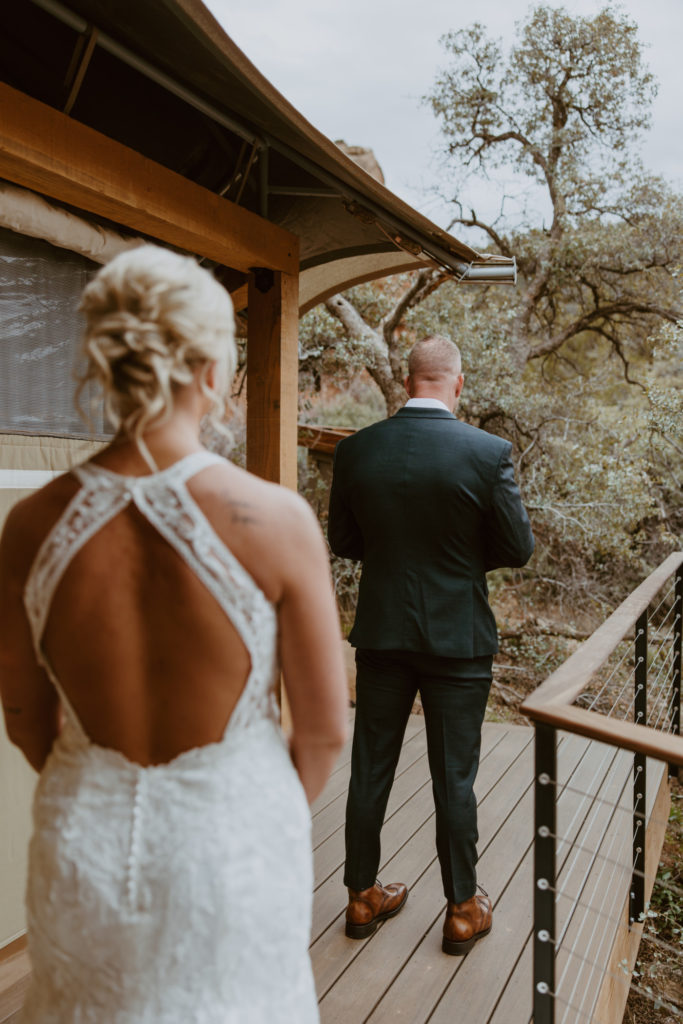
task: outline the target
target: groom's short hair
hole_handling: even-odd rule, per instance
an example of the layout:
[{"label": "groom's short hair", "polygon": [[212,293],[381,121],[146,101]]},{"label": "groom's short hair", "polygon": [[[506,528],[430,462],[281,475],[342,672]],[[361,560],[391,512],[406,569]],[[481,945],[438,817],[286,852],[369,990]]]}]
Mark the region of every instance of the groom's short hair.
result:
[{"label": "groom's short hair", "polygon": [[408,373],[413,378],[417,377],[425,379],[440,377],[446,374],[460,375],[461,371],[461,355],[458,346],[445,336],[437,335],[429,335],[417,342],[410,351],[408,359]]}]

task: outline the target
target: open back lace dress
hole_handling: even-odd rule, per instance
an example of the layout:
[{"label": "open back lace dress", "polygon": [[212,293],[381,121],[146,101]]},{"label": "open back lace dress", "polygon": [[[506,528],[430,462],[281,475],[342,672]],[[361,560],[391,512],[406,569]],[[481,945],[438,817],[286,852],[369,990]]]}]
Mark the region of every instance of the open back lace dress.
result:
[{"label": "open back lace dress", "polygon": [[[308,951],[312,884],[309,808],[278,726],[275,701],[277,626],[275,610],[255,582],[219,538],[186,487],[187,479],[221,458],[200,451],[149,477],[125,477],[88,462],[73,471],[82,485],[42,544],[26,583],[25,602],[37,656],[58,691],[66,720],[39,780],[35,798],[27,896],[29,943],[33,974],[21,1021],[30,1024],[315,1024],[318,1015]],[[251,659],[251,673],[220,741],[183,752],[168,763],[145,767],[89,740],[47,660],[41,641],[53,597],[69,562],[91,537],[131,502],[186,562],[218,602],[242,638]]]}]

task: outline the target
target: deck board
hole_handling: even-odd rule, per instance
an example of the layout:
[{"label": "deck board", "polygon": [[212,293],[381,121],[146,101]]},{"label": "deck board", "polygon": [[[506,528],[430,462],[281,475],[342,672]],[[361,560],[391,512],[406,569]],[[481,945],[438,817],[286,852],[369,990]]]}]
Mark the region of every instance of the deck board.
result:
[{"label": "deck board", "polygon": [[[434,811],[422,719],[416,716],[407,735],[382,834],[381,879],[406,882],[410,891],[406,908],[364,941],[350,940],[344,935],[343,818],[349,761],[332,778],[314,816],[316,885],[311,952],[323,1024],[387,1024],[398,1021],[414,1024],[453,1024],[467,1006],[467,1020],[474,1024],[529,1024],[531,1017],[533,822],[533,729],[522,726],[486,722],[483,733],[481,762],[475,788],[479,806],[479,879],[494,901],[494,929],[466,958],[446,957],[441,951],[441,931],[445,905],[435,845]],[[584,952],[558,955],[558,978],[564,973],[565,998],[577,999],[589,1021],[617,929],[612,906],[622,900],[629,869],[611,863],[630,836],[629,754],[565,733],[558,746],[558,781],[562,793],[558,806],[558,846],[558,931]],[[649,806],[662,771],[648,768]],[[618,895],[609,884],[619,878]],[[575,1024],[570,1011],[564,1024]]]},{"label": "deck board", "polygon": [[[349,940],[344,934],[345,890],[343,886],[344,816],[352,743],[348,740],[335,772],[313,807],[315,885],[311,953],[323,1024],[451,1024],[464,1018],[471,1024],[532,1024],[533,728],[489,722],[484,725],[480,767],[475,787],[479,808],[479,878],[495,903],[493,932],[464,958],[445,956],[441,951],[441,930],[445,906],[435,845],[435,823],[423,718],[411,715],[383,828],[381,876],[385,881],[405,881],[410,891],[406,908],[364,941]],[[616,1024],[615,1010],[603,1010],[611,996],[604,982],[619,990],[619,1001],[625,1001],[627,987],[618,966],[626,927],[631,835],[631,754],[569,734],[561,734],[558,745],[557,935],[566,934],[556,962],[557,1024]],[[649,872],[657,866],[668,799],[663,763],[647,760]],[[0,1006],[0,1020],[12,1021],[23,991],[9,992],[11,1004]],[[662,834],[655,840],[657,818]]]}]

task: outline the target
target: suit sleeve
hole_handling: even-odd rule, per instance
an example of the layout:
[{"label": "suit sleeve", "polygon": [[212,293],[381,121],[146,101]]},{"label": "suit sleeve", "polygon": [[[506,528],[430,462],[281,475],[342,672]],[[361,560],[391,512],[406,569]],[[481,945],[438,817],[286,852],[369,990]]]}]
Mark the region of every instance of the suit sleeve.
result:
[{"label": "suit sleeve", "polygon": [[344,495],[342,464],[344,460],[340,457],[339,444],[335,451],[332,482],[330,494],[328,526],[328,538],[331,549],[337,556],[353,559],[359,561],[363,559],[363,539],[360,529]]},{"label": "suit sleeve", "polygon": [[515,480],[513,467],[510,456],[511,447],[506,445],[499,462],[492,492],[491,506],[485,518],[486,555],[485,564],[486,572],[501,567],[520,567],[526,564],[533,552],[535,543],[528,516]]}]

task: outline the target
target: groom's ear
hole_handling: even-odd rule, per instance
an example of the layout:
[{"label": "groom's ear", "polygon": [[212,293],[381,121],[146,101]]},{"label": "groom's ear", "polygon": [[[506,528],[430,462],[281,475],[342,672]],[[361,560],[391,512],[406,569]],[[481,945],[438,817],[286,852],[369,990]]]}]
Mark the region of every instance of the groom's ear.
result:
[{"label": "groom's ear", "polygon": [[412,397],[412,383],[410,375],[407,375],[404,379],[404,387],[409,397]]}]

